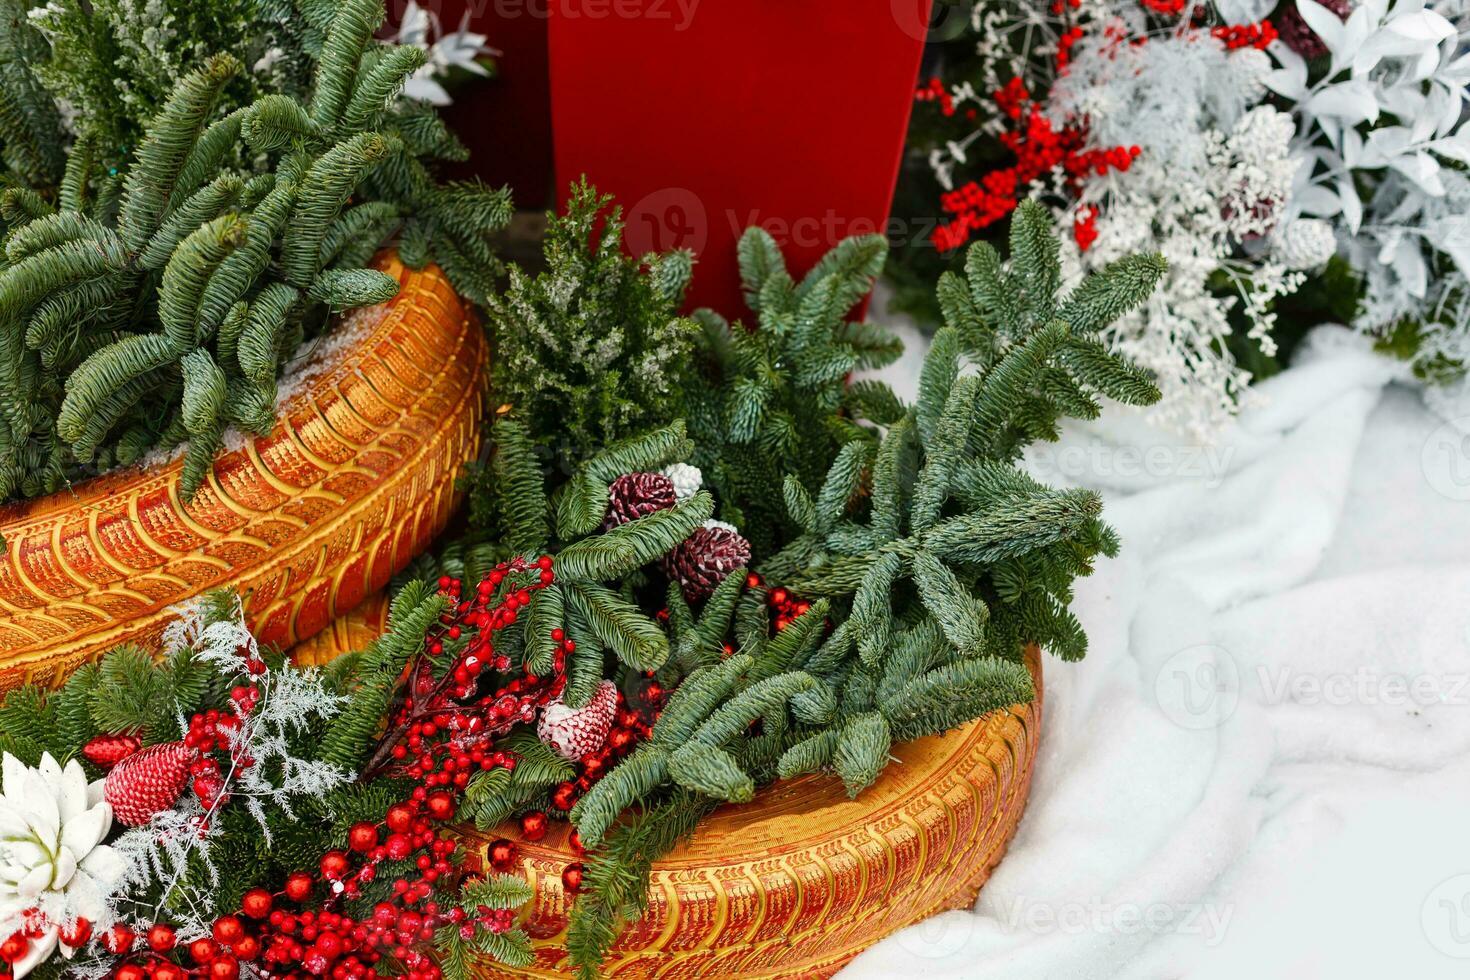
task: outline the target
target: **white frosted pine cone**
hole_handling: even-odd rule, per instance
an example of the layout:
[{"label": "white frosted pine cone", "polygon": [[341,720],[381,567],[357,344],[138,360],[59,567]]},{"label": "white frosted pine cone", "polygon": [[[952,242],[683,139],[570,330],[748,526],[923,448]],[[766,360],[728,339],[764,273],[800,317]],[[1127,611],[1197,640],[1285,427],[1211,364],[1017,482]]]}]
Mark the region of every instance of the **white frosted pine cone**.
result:
[{"label": "white frosted pine cone", "polygon": [[1326,263],[1336,251],[1336,237],[1329,223],[1320,219],[1310,218],[1299,218],[1291,221],[1278,231],[1274,248],[1275,255],[1290,270],[1309,270],[1317,268]]},{"label": "white frosted pine cone", "polygon": [[675,463],[664,468],[661,472],[670,479],[673,484],[677,501],[691,497],[702,488],[702,472],[695,466],[685,463]]}]

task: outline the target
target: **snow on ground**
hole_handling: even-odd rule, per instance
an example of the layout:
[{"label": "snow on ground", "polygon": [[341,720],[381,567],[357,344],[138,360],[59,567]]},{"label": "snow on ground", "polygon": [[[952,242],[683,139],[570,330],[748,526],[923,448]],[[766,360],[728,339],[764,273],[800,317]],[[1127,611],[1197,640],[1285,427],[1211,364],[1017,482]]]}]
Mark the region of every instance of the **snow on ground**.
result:
[{"label": "snow on ground", "polygon": [[[1092,639],[1083,664],[1047,663],[1043,733],[1029,806],[1012,846],[972,912],[951,912],[911,928],[870,949],[841,974],[844,980],[906,976],[1040,980],[1093,978],[1445,978],[1470,976],[1470,440],[1429,412],[1397,366],[1369,352],[1345,330],[1323,327],[1289,371],[1261,386],[1266,399],[1212,446],[1195,446],[1121,415],[1069,429],[1061,444],[1033,452],[1027,464],[1045,480],[1098,487],[1125,548],[1079,586],[1076,608]],[[888,373],[912,378],[911,359]]]}]

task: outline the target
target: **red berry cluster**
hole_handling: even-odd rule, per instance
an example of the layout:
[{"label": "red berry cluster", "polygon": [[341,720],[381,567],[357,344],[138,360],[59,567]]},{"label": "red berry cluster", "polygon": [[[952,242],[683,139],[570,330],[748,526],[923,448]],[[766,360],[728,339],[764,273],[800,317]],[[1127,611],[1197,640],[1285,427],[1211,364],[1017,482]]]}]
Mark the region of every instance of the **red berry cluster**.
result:
[{"label": "red berry cluster", "polygon": [[[364,775],[371,777],[394,765],[426,785],[465,788],[474,769],[513,768],[516,760],[507,753],[492,751],[492,739],[509,731],[516,724],[534,720],[537,710],[558,694],[564,685],[565,657],[577,648],[558,626],[549,635],[556,645],[551,677],[537,677],[526,664],[506,683],[483,696],[475,697],[487,667],[499,674],[511,672],[510,658],[495,651],[494,633],[514,623],[534,592],[555,582],[552,557],[543,556],[533,562],[520,558],[498,564],[466,598],[461,580],[443,576],[438,588],[451,603],[424,641],[424,653],[409,670],[412,681]],[[459,649],[441,677],[436,664],[451,647]]]},{"label": "red berry cluster", "polygon": [[[236,980],[242,960],[254,963],[258,971],[273,977],[331,976],[332,980],[377,980],[377,964],[387,955],[414,980],[441,980],[442,974],[427,954],[418,948],[446,923],[475,925],[460,908],[443,909],[430,899],[436,882],[459,871],[455,842],[439,836],[436,824],[454,816],[455,800],[447,790],[430,793],[417,786],[410,800],[390,807],[381,823],[360,822],[349,829],[349,851],[330,850],[319,860],[319,878],[307,872],[291,873],[278,893],[256,887],[242,896],[241,915],[223,915],[214,922],[211,936],[187,944],[188,960],[172,954],[177,941],[172,926],[157,923],[147,930],[146,948],[131,957],[136,937],[127,926],[118,926],[103,939],[107,949],[130,958],[117,969],[116,980]],[[336,901],[361,895],[362,886],[375,879],[377,866],[385,860],[412,861],[415,871],[393,882],[391,900],[377,903],[370,916],[358,920],[334,908]],[[326,884],[325,894],[314,901],[319,882]],[[295,904],[294,908],[277,906],[281,898]]]},{"label": "red berry cluster", "polygon": [[1155,13],[1168,16],[1178,16],[1184,13],[1191,4],[1191,0],[1139,0],[1142,6]]},{"label": "red berry cluster", "polygon": [[1086,133],[1082,126],[1068,122],[1057,129],[1035,105],[1022,81],[1014,79],[992,96],[1003,112],[1022,125],[1001,135],[1000,142],[1016,156],[1016,165],[998,169],[941,196],[941,205],[954,219],[937,227],[931,237],[939,250],[953,249],[965,243],[976,232],[1012,214],[1031,183],[1044,174],[1060,170],[1074,190],[1090,175],[1104,176],[1112,169],[1127,170],[1141,151],[1138,146],[1085,149]]},{"label": "red berry cluster", "polygon": [[[766,596],[766,602],[774,613],[773,626],[775,632],[783,631],[795,620],[806,613],[810,607],[810,602],[792,594],[785,587],[777,586],[769,589]],[[753,590],[767,589],[766,583],[759,574],[749,573],[746,581],[747,587]],[[830,629],[830,620],[826,625]]]},{"label": "red berry cluster", "polygon": [[926,84],[918,89],[915,94],[916,101],[925,102],[938,102],[942,114],[947,117],[955,115],[955,107],[952,95],[938,77],[931,77]]},{"label": "red berry cluster", "polygon": [[1087,251],[1099,236],[1096,227],[1096,219],[1099,212],[1096,206],[1090,205],[1081,209],[1074,221],[1073,230],[1074,238],[1081,251]]},{"label": "red berry cluster", "polygon": [[1057,52],[1055,58],[1055,64],[1058,75],[1064,74],[1072,58],[1072,50],[1084,35],[1082,27],[1073,27],[1062,34],[1059,38],[1057,44]]},{"label": "red berry cluster", "polygon": [[192,716],[183,743],[198,754],[189,767],[192,791],[209,810],[228,803],[228,794],[224,792],[226,783],[218,753],[224,753],[234,767],[245,768],[254,765],[254,760],[233,748],[232,737],[239,730],[242,718],[255,709],[261,695],[258,687],[253,684],[232,688],[231,697],[238,714],[230,714],[213,709]]},{"label": "red berry cluster", "polygon": [[[468,940],[479,927],[500,933],[514,926],[514,912],[483,907],[471,914],[458,907],[444,909],[431,898],[436,888],[463,876],[465,854],[438,827],[455,816],[461,792],[474,771],[515,767],[514,755],[492,749],[493,736],[526,717],[562,688],[565,655],[576,648],[556,630],[555,678],[538,678],[524,672],[487,696],[474,698],[485,665],[504,672],[511,665],[493,649],[493,633],[514,622],[533,591],[555,581],[550,557],[502,563],[465,599],[458,579],[441,579],[440,588],[451,600],[450,608],[425,638],[423,653],[408,670],[411,681],[367,774],[392,766],[418,782],[407,799],[390,807],[380,822],[361,821],[349,828],[347,850],[330,850],[321,857],[317,874],[301,871],[289,875],[278,893],[256,887],[243,896],[240,915],[220,916],[210,937],[188,944],[187,958],[177,951],[173,927],[158,923],[148,930],[146,947],[134,953],[135,935],[122,925],[103,938],[106,948],[124,957],[115,980],[237,980],[243,960],[271,978],[329,977],[333,980],[378,980],[380,961],[390,958],[394,975],[410,980],[442,980],[442,973],[423,947],[440,927],[455,925]],[[219,772],[211,754],[230,749],[229,733],[254,707],[260,692],[251,685],[231,692],[240,717],[213,711],[192,718],[185,743],[203,755],[195,780],[195,791]],[[339,901],[360,897],[386,861],[407,863],[409,869],[391,883],[391,896],[360,920],[340,910]],[[451,643],[459,650],[441,679],[433,667]]]},{"label": "red berry cluster", "polygon": [[1255,24],[1229,25],[1214,26],[1211,30],[1211,35],[1222,41],[1228,50],[1251,47],[1263,50],[1278,38],[1277,28],[1268,20],[1263,20]]}]

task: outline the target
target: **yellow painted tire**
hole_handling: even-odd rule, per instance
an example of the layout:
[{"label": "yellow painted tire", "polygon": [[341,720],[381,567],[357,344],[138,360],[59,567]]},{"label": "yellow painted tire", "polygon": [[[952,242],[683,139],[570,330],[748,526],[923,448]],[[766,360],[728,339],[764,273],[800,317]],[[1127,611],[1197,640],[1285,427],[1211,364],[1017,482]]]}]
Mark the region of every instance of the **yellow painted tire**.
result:
[{"label": "yellow painted tire", "polygon": [[[722,807],[701,825],[693,838],[654,866],[649,914],[623,932],[603,969],[606,978],[746,978],[766,980],[827,977],[867,947],[899,929],[944,910],[969,907],[1007,847],[1024,811],[1040,732],[1042,684],[1039,650],[1026,654],[1038,693],[1035,702],[994,712],[954,732],[895,746],[895,758],[878,782],[852,802],[833,777],[811,776],[780,782],[761,790],[750,804]],[[522,869],[536,889],[523,920],[534,941],[535,963],[522,970],[482,961],[475,971],[480,979],[570,977],[565,950],[568,902],[561,885],[561,870],[576,859],[567,844],[568,825],[561,824],[540,843],[520,842],[518,828],[509,824],[491,832],[463,831],[464,839],[481,852],[497,836],[517,841]],[[296,651],[298,662],[321,664],[344,650],[362,648],[385,627],[386,606],[379,597]]]},{"label": "yellow painted tire", "polygon": [[414,272],[386,254],[376,266],[401,281],[400,294],[382,307],[354,315],[355,333],[333,336],[315,373],[288,399],[272,432],[218,458],[206,483],[187,505],[180,498],[181,461],[116,471],[57,494],[0,508],[5,550],[0,562],[0,691],[27,681],[58,684],[79,664],[122,642],[156,640],[176,604],[218,587],[233,586],[246,595],[247,616],[261,640],[283,646],[309,637],[383,587],[446,524],[455,503],[454,482],[462,464],[478,452],[487,345],[473,314],[436,267]]}]

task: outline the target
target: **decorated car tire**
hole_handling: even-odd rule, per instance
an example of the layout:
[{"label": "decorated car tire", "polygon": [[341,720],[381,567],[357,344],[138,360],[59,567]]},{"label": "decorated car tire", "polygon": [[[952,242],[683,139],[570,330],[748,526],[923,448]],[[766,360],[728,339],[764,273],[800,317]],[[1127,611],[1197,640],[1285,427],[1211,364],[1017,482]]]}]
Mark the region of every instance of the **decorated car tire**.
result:
[{"label": "decorated car tire", "polygon": [[[773,980],[828,977],[864,949],[901,928],[947,909],[968,908],[1006,849],[1025,807],[1039,737],[1042,701],[1040,652],[1032,647],[1026,657],[1038,691],[1035,701],[992,713],[953,732],[894,746],[895,763],[858,800],[849,800],[838,780],[816,775],[780,782],[761,790],[750,804],[723,806],[703,822],[692,839],[653,866],[648,915],[623,931],[604,965],[602,976],[629,980],[722,977]],[[567,842],[570,826],[559,822],[542,842],[525,842],[511,824],[486,832],[463,829],[464,838],[481,852],[498,836],[516,841],[522,869],[536,889],[523,921],[534,942],[535,963],[517,970],[485,960],[475,970],[481,979],[571,977],[565,948],[570,898],[563,892],[561,871],[577,859]],[[379,596],[295,652],[298,663],[325,663],[340,652],[363,647],[385,628],[386,605]]]},{"label": "decorated car tire", "polygon": [[273,431],[222,453],[197,495],[186,505],[180,495],[181,459],[115,471],[66,491],[0,508],[0,690],[29,681],[59,684],[77,665],[124,641],[148,642],[158,636],[176,604],[218,587],[233,586],[245,595],[248,619],[262,641],[285,646],[311,636],[379,590],[442,529],[454,508],[456,474],[478,451],[487,347],[482,330],[439,269],[409,270],[390,254],[375,265],[400,281],[400,293],[387,304],[351,314],[326,335],[297,374],[296,391],[285,399]]}]

